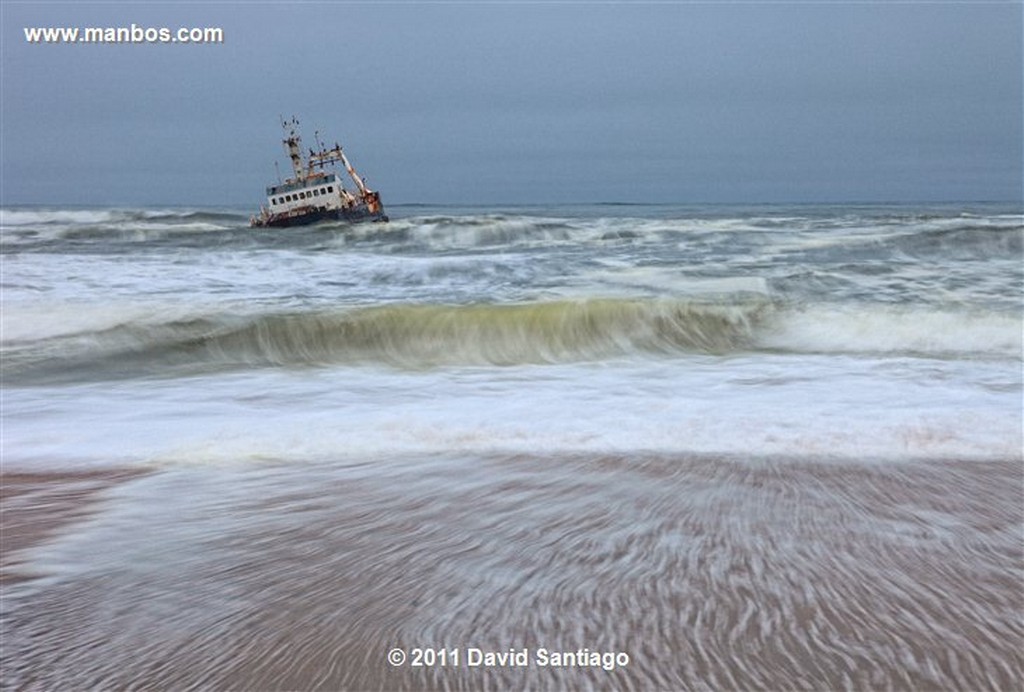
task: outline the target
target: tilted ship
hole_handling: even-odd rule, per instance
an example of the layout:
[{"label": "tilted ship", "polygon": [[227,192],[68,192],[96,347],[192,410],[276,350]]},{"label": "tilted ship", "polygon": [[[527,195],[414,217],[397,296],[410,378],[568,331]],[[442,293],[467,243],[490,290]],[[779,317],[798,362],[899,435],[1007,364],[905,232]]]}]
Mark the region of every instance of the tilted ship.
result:
[{"label": "tilted ship", "polygon": [[[284,143],[292,164],[294,177],[266,188],[267,207],[261,205],[259,214],[250,218],[251,227],[285,227],[310,224],[322,221],[377,222],[388,221],[378,192],[369,189],[348,160],[341,146],[336,143],[330,150],[320,144],[318,132],[316,138],[318,150],[310,149],[308,156],[304,162],[301,151],[301,138],[298,132],[298,122],[294,117],[289,121],[281,121],[286,133]],[[351,192],[345,188],[339,175],[333,170],[325,170],[340,161],[357,187],[357,192]]]}]

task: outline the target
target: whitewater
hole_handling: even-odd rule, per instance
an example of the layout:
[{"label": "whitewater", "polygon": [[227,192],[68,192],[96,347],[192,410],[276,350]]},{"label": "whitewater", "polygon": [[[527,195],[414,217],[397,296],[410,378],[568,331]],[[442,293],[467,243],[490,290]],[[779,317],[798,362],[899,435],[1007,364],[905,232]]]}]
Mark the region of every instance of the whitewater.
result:
[{"label": "whitewater", "polygon": [[[209,455],[223,429],[253,440],[252,450],[230,449],[233,458],[273,456],[274,438],[301,436],[305,419],[345,412],[309,441],[289,448],[289,457],[336,453],[323,437],[352,438],[346,449],[382,450],[398,441],[389,428],[401,421],[403,449],[452,450],[458,438],[473,449],[716,451],[797,453],[826,445],[831,455],[1007,457],[1020,447],[1021,221],[1011,210],[807,208],[751,210],[597,206],[559,215],[559,208],[511,213],[414,209],[390,224],[267,232],[247,229],[243,214],[194,210],[4,209],[3,347],[6,415],[32,410],[32,417],[7,427],[4,458],[103,463],[183,456],[186,439]],[[262,416],[231,410],[255,391],[264,392]],[[185,402],[206,412],[186,422],[165,412]],[[88,460],[75,434],[93,439]]]},{"label": "whitewater", "polygon": [[[893,686],[1007,688],[1021,675],[1022,375],[1024,220],[1016,204],[445,206],[390,206],[390,223],[250,230],[244,209],[19,207],[0,209],[2,403],[0,445],[4,472],[35,479],[9,494],[8,507],[42,497],[76,497],[61,530],[6,558],[4,686],[359,688],[602,687],[721,689]],[[392,647],[432,646],[625,651],[631,665],[612,670],[398,670],[384,659]],[[135,652],[120,631],[143,632],[152,646]]]}]

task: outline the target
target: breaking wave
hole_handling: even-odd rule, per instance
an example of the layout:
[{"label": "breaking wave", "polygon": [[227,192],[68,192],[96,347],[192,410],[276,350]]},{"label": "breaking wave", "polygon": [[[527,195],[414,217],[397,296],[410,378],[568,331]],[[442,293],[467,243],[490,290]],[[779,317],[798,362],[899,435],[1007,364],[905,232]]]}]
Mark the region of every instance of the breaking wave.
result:
[{"label": "breaking wave", "polygon": [[977,310],[973,311],[899,307],[886,305],[854,305],[824,306],[818,305],[787,310],[774,329],[762,334],[758,340],[759,346],[791,352],[908,355],[939,358],[1021,358],[1024,345],[1024,319],[1018,314]]},{"label": "breaking wave", "polygon": [[998,223],[992,222],[988,224],[968,223],[923,230],[898,238],[894,243],[896,248],[910,256],[919,257],[933,257],[963,259],[981,259],[1007,257],[1024,258],[1024,225],[1019,217]]},{"label": "breaking wave", "polygon": [[521,304],[434,305],[398,304],[348,310],[256,315],[252,317],[215,316],[153,324],[124,324],[95,333],[67,335],[43,343],[11,344],[5,357],[10,375],[39,368],[54,373],[97,369],[130,373],[162,367],[200,369],[250,366],[315,365],[342,363],[380,363],[413,368],[453,365],[506,365],[597,360],[630,353],[729,352],[749,346],[753,334],[772,309],[766,300],[727,304],[700,304],[683,301],[599,299]]},{"label": "breaking wave", "polygon": [[150,240],[162,237],[170,233],[214,232],[241,228],[247,225],[247,217],[240,213],[226,210],[194,209],[128,209],[108,208],[86,209],[0,209],[0,227],[4,232],[4,243],[16,243],[69,240],[78,241],[102,241],[111,239]]},{"label": "breaking wave", "polygon": [[[256,232],[248,227],[249,210],[182,208],[148,209],[114,208],[9,208],[0,210],[0,226],[5,244],[26,246],[38,241],[113,242],[182,238],[187,245],[207,241],[217,247],[230,243],[320,247],[326,236],[334,240],[327,247],[338,249],[353,243],[395,251],[451,251],[508,247],[531,248],[590,245],[603,247],[677,242],[699,254],[711,246],[728,250],[739,238],[752,249],[779,243],[789,253],[799,253],[814,261],[844,261],[849,259],[934,258],[978,259],[1022,256],[1024,252],[1024,225],[1019,214],[998,214],[987,216],[880,216],[854,214],[830,219],[795,214],[748,217],[694,215],[692,210],[675,215],[644,217],[618,216],[578,217],[526,210],[515,212],[394,214],[390,223],[360,226],[334,222],[303,229],[264,229]],[[779,235],[796,234],[787,241]]]},{"label": "breaking wave", "polygon": [[82,225],[111,224],[135,221],[154,221],[177,222],[212,221],[232,222],[246,219],[243,215],[234,212],[185,208],[177,209],[126,209],[108,208],[84,209],[40,209],[0,209],[0,226],[6,227],[48,225]]},{"label": "breaking wave", "polygon": [[340,310],[243,315],[181,316],[164,321],[136,314],[132,321],[111,326],[108,314],[102,328],[36,340],[8,341],[3,348],[8,380],[30,382],[82,377],[157,376],[251,367],[377,363],[410,369],[462,365],[498,366],[595,361],[629,356],[718,355],[757,351],[804,353],[903,354],[937,358],[1020,358],[1022,346],[1021,317],[1009,314],[896,308],[888,306],[783,306],[761,295],[745,294],[718,300],[614,298],[507,304],[395,304]]}]

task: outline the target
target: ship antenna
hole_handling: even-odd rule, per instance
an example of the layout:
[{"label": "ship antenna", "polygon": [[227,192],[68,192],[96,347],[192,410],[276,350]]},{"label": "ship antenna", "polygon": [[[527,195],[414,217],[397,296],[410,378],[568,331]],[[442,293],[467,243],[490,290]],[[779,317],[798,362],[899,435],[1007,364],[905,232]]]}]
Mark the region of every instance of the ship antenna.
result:
[{"label": "ship antenna", "polygon": [[277,180],[279,185],[282,184],[281,177],[280,179],[279,165],[277,160],[275,160],[274,163]]}]

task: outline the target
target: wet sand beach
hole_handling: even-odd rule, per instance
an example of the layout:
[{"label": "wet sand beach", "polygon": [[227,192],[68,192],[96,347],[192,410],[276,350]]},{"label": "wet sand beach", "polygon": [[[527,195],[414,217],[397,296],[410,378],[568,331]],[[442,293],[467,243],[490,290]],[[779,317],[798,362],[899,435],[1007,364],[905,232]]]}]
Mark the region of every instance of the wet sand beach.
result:
[{"label": "wet sand beach", "polygon": [[[646,455],[392,457],[367,463],[217,468],[167,468],[128,480],[125,474],[5,475],[6,560],[31,537],[33,561],[14,565],[39,579],[4,584],[4,689],[105,688],[190,689],[725,689],[1014,689],[1024,670],[1021,462],[871,462]],[[626,664],[551,666],[551,652],[580,652],[626,654]],[[526,665],[484,665],[479,652],[520,654]],[[412,666],[415,649],[435,649],[433,666]],[[394,648],[407,656],[400,666],[387,661]],[[440,650],[447,651],[448,665],[436,663]]]}]

